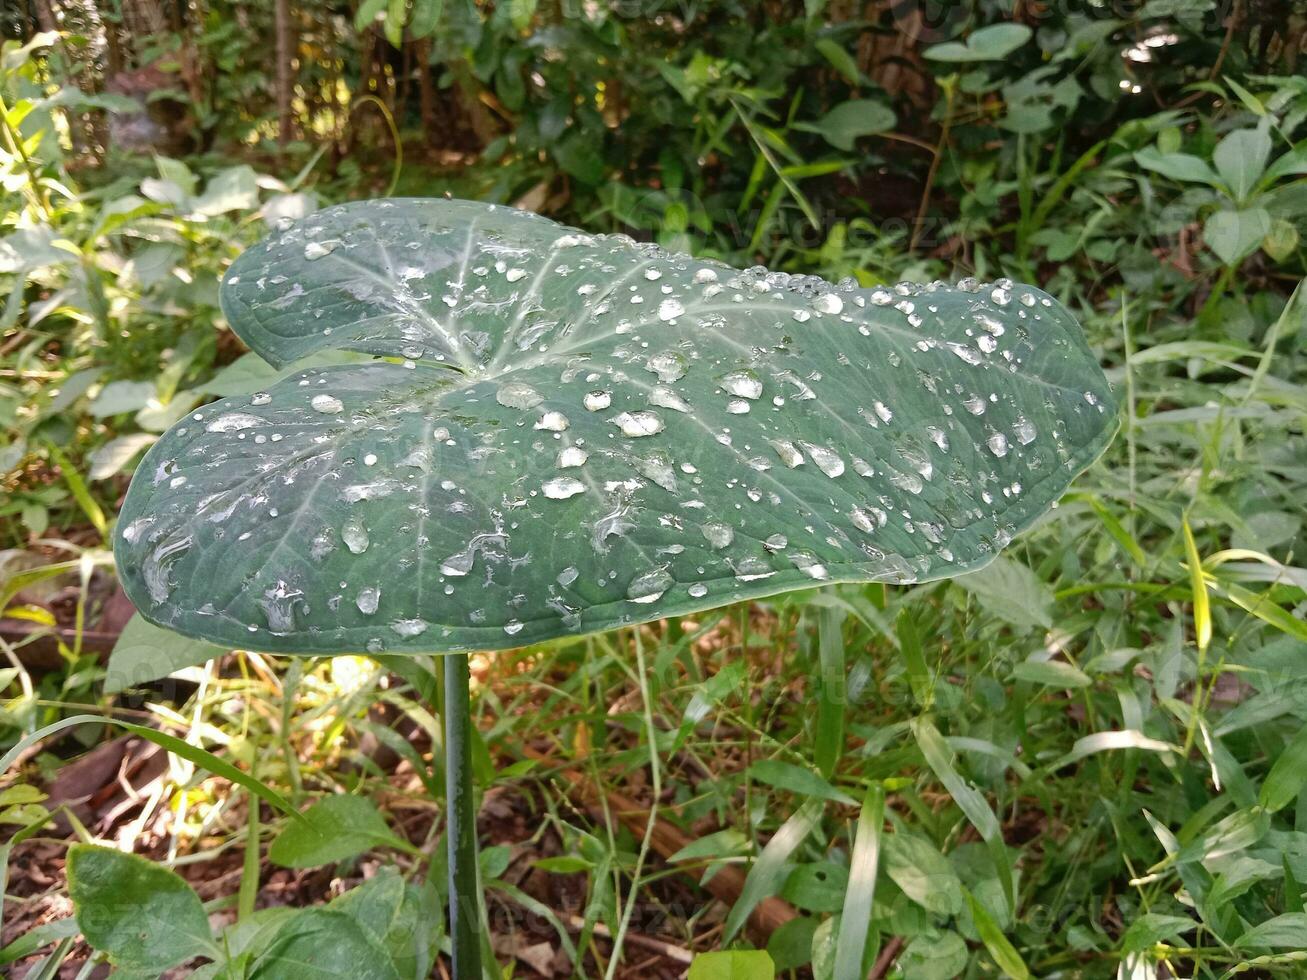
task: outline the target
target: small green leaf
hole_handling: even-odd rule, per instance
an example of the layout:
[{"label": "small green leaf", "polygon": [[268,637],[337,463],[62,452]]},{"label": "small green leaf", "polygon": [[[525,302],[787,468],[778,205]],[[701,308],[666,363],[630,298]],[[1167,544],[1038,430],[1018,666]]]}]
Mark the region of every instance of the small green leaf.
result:
[{"label": "small green leaf", "polygon": [[566,874],[593,870],[594,864],[580,856],[559,855],[561,856],[547,857],[538,859],[533,862],[534,867],[551,873]]},{"label": "small green leaf", "polygon": [[1213,163],[1236,201],[1241,202],[1247,198],[1265,171],[1272,145],[1268,129],[1264,125],[1256,128],[1237,130],[1226,135],[1216,147],[1213,153]]},{"label": "small green leaf", "polygon": [[1144,913],[1131,922],[1121,941],[1124,952],[1140,952],[1163,940],[1179,941],[1181,937],[1197,928],[1199,924],[1196,920],[1180,916],[1167,915],[1156,913]]},{"label": "small green leaf", "polygon": [[381,868],[371,879],[333,900],[327,908],[348,915],[385,951],[401,977],[425,977],[430,975],[442,928],[438,897],[432,882],[409,883],[393,868]]},{"label": "small green leaf", "polygon": [[1235,944],[1240,949],[1257,948],[1274,948],[1307,949],[1307,914],[1301,912],[1281,914],[1250,928],[1239,937]]},{"label": "small green leaf", "polygon": [[350,795],[333,795],[325,798],[312,805],[303,815],[303,820],[289,823],[272,843],[268,853],[270,861],[282,866],[300,868],[315,867],[348,859],[377,847],[392,847],[404,850],[412,850],[411,846],[394,834],[386,824],[375,804],[367,798]]},{"label": "small green leaf", "polygon": [[783,971],[797,969],[811,962],[814,934],[819,924],[818,918],[807,916],[799,916],[784,923],[774,931],[768,940],[767,951],[772,958],[776,970]]},{"label": "small green leaf", "polygon": [[114,476],[125,468],[137,454],[154,443],[158,437],[150,433],[131,433],[111,440],[93,451],[89,457],[90,466],[88,475],[91,480],[102,480]]},{"label": "small green leaf", "polygon": [[955,932],[932,929],[910,940],[895,964],[903,977],[913,980],[954,980],[965,969],[969,956],[965,941]]},{"label": "small green leaf", "polygon": [[854,59],[849,53],[846,48],[829,38],[820,38],[814,44],[815,49],[852,85],[858,85],[861,79],[861,74]]},{"label": "small green leaf", "polygon": [[958,914],[964,906],[961,882],[949,861],[927,840],[913,833],[896,833],[883,838],[884,866],[889,877],[910,899],[933,914],[950,916]]},{"label": "small green leaf", "polygon": [[815,123],[798,125],[796,127],[821,134],[831,145],[846,151],[853,151],[855,142],[859,137],[887,131],[893,128],[896,118],[894,111],[879,101],[864,99],[858,99],[845,102],[833,108]]},{"label": "small green leaf", "polygon": [[1276,758],[1262,785],[1259,797],[1259,804],[1268,811],[1275,812],[1295,801],[1307,783],[1307,725],[1304,725]]},{"label": "small green leaf", "polygon": [[1161,152],[1150,147],[1134,153],[1134,160],[1141,166],[1177,181],[1214,185],[1219,182],[1219,177],[1204,160],[1193,155],[1175,152]]},{"label": "small green leaf", "polygon": [[843,865],[828,861],[799,864],[790,872],[781,891],[781,897],[799,909],[817,913],[831,913],[842,910],[848,880],[848,871]]},{"label": "small green leaf", "polygon": [[1025,44],[1034,34],[1027,25],[1012,23],[1001,23],[987,26],[974,31],[965,42],[947,42],[931,46],[924,51],[924,56],[929,59],[946,62],[965,63],[1003,59]]},{"label": "small green leaf", "polygon": [[1093,682],[1087,675],[1073,665],[1060,661],[1030,659],[1019,663],[1013,668],[1012,677],[1017,680],[1066,689],[1076,689],[1090,686]]},{"label": "small green leaf", "polygon": [[1271,230],[1271,219],[1268,212],[1260,207],[1242,210],[1219,210],[1209,216],[1204,224],[1203,240],[1224,264],[1233,265],[1252,253]]},{"label": "small green leaf", "polygon": [[764,759],[753,763],[748,770],[750,777],[765,784],[797,794],[802,797],[829,800],[852,806],[856,801],[845,793],[832,786],[826,779],[811,770],[779,760]]},{"label": "small green leaf", "polygon": [[1283,261],[1291,256],[1297,247],[1300,239],[1297,227],[1291,222],[1283,218],[1277,218],[1272,221],[1271,227],[1261,243],[1262,248],[1270,258],[1278,262]]},{"label": "small green leaf", "polygon": [[208,920],[198,896],[182,878],[170,870],[145,859],[106,847],[78,844],[70,848],[68,860],[69,891],[81,931],[91,946],[109,954],[114,962],[130,969],[159,972],[199,956],[218,958],[219,952],[212,941]]},{"label": "small green leaf", "polygon": [[1077,740],[1070,751],[1050,765],[1049,769],[1057,769],[1073,763],[1098,752],[1128,749],[1139,749],[1156,752],[1179,752],[1178,746],[1148,737],[1136,730],[1123,730],[1092,733]]},{"label": "small green leaf", "polygon": [[749,950],[731,950],[696,955],[691,963],[687,980],[775,980],[775,966],[767,951]]}]

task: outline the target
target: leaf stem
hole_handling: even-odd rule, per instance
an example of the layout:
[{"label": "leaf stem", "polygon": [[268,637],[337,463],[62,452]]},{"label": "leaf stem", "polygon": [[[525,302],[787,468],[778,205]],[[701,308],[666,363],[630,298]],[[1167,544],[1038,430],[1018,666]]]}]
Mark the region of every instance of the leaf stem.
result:
[{"label": "leaf stem", "polygon": [[444,727],[446,762],[446,831],[449,871],[449,931],[452,953],[452,975],[459,980],[477,980],[481,975],[479,931],[479,905],[476,828],[472,778],[469,677],[467,654],[447,654],[445,658]]}]

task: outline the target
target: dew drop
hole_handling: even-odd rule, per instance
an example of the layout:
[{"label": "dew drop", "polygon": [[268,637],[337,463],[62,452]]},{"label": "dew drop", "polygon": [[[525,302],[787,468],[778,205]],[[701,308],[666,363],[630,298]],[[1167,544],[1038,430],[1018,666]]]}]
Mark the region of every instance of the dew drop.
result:
[{"label": "dew drop", "polygon": [[390,629],[402,637],[409,638],[421,635],[429,628],[429,624],[421,618],[396,620],[390,624]]},{"label": "dew drop", "polygon": [[355,599],[357,608],[366,615],[373,615],[379,608],[380,588],[370,586],[362,588]]},{"label": "dew drop", "polygon": [[305,245],[304,252],[304,256],[306,260],[311,261],[317,260],[330,254],[343,244],[338,240],[314,241],[309,242]]},{"label": "dew drop", "polygon": [[571,477],[554,477],[544,482],[542,489],[546,497],[557,500],[567,499],[584,492],[586,488],[584,483]]},{"label": "dew drop", "polygon": [[701,532],[711,547],[715,549],[722,549],[727,547],[734,541],[734,530],[727,524],[720,522],[711,522],[701,526]]},{"label": "dew drop", "polygon": [[594,412],[606,409],[611,405],[611,393],[607,391],[599,390],[588,392],[584,397],[583,402],[585,408],[589,411]]},{"label": "dew drop", "polygon": [[496,401],[501,405],[507,408],[525,410],[536,407],[543,401],[543,397],[537,390],[522,382],[507,382],[499,387],[496,393]]},{"label": "dew drop", "polygon": [[641,410],[633,412],[623,412],[611,420],[621,429],[623,435],[632,438],[646,437],[654,435],[664,430],[664,424],[661,418],[654,412]]},{"label": "dew drop", "polygon": [[845,472],[845,463],[838,453],[826,447],[804,442],[802,445],[819,469],[827,476],[831,478],[837,478]]},{"label": "dew drop", "polygon": [[324,414],[335,414],[343,411],[343,403],[338,399],[333,396],[326,394],[319,394],[312,397],[310,404],[313,409]]},{"label": "dew drop", "polygon": [[341,536],[349,551],[354,554],[362,554],[367,550],[370,544],[370,539],[368,531],[361,521],[355,517],[351,517],[342,525]]},{"label": "dew drop", "polygon": [[658,316],[661,321],[668,322],[683,314],[685,311],[683,304],[678,300],[674,298],[666,298],[660,304],[658,310]]},{"label": "dew drop", "polygon": [[730,394],[740,398],[755,400],[763,394],[763,383],[755,372],[746,369],[728,373],[721,378],[721,387]]},{"label": "dew drop", "polygon": [[626,594],[627,599],[635,603],[646,604],[657,601],[674,583],[674,579],[665,568],[657,568],[637,576],[630,582]]},{"label": "dew drop", "polygon": [[558,411],[546,411],[534,427],[537,430],[557,432],[565,431],[570,425],[568,418],[562,413]]}]

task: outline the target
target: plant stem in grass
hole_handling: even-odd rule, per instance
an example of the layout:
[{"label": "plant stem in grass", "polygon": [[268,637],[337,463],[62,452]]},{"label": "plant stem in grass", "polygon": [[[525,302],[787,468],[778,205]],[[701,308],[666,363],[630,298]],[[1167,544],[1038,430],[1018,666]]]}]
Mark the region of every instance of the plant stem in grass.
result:
[{"label": "plant stem in grass", "polygon": [[446,830],[449,872],[449,931],[452,952],[453,976],[456,980],[479,980],[481,974],[479,932],[479,904],[476,831],[471,758],[471,732],[468,660],[466,654],[445,655],[444,729],[446,760]]},{"label": "plant stem in grass", "polygon": [[657,819],[658,806],[662,793],[661,775],[657,747],[657,730],[653,715],[653,697],[649,683],[649,675],[646,667],[640,630],[638,626],[633,629],[637,668],[637,675],[641,692],[646,735],[649,751],[652,797],[647,823],[633,872],[631,886],[614,941],[612,954],[605,973],[605,980],[612,980],[621,958],[623,943],[630,924],[641,883],[641,876],[650,848]]}]

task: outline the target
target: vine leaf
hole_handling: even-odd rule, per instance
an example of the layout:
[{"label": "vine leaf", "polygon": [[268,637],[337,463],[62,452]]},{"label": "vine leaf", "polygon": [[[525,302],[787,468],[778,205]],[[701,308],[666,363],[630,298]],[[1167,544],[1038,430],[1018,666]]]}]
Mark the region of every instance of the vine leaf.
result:
[{"label": "vine leaf", "polygon": [[1117,424],[1109,387],[1073,318],[1045,292],[1008,282],[864,288],[758,269],[739,271],[615,236],[589,236],[527,212],[466,201],[388,200],[343,205],[312,214],[242,254],[224,280],[221,302],[235,332],[276,368],[334,349],[376,355],[371,363],[301,369],[263,391],[220,400],[186,416],[148,451],[125,501],[114,542],[124,586],[148,620],[190,636],[277,653],[406,652],[501,648],[675,615],[824,582],[920,582],[977,569],[1044,512],[1108,443]]}]

